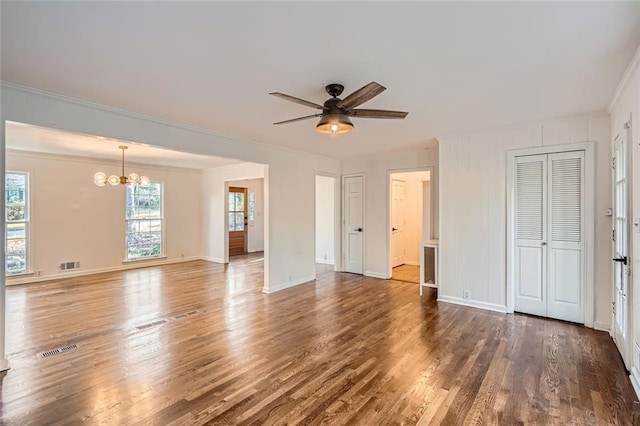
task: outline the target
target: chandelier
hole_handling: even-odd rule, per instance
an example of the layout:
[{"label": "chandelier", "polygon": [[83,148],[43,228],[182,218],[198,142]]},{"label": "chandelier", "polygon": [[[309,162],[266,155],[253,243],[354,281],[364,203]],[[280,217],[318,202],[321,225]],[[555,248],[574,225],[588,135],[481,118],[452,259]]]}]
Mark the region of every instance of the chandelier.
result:
[{"label": "chandelier", "polygon": [[121,176],[114,175],[108,176],[102,172],[95,173],[94,178],[94,183],[98,186],[104,186],[108,183],[111,185],[116,186],[119,184],[125,185],[126,184],[132,185],[137,184],[144,187],[151,185],[148,177],[140,175],[136,173],[130,173],[127,177],[125,174],[125,166],[124,153],[128,146],[118,146],[122,151],[122,163]]}]

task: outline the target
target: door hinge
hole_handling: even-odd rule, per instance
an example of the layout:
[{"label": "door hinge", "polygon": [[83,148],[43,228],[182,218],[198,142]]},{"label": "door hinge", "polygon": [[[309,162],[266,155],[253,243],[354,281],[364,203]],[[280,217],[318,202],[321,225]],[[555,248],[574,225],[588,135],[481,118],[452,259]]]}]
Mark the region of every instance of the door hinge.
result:
[{"label": "door hinge", "polygon": [[630,129],[631,127],[631,121],[626,121],[628,122],[624,123],[624,129]]},{"label": "door hinge", "polygon": [[616,229],[612,230],[612,241],[615,241],[615,230]]},{"label": "door hinge", "polygon": [[612,302],[612,312],[615,316],[616,311],[615,310],[616,302],[614,302],[616,301]]},{"label": "door hinge", "polygon": [[615,169],[615,158],[616,157],[612,158],[612,169],[616,170]]}]

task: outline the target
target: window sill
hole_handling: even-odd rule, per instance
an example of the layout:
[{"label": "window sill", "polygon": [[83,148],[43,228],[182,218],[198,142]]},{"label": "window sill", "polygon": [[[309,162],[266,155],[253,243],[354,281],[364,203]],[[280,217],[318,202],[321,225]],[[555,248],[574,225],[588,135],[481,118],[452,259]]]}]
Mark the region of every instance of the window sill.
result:
[{"label": "window sill", "polygon": [[122,263],[126,264],[127,263],[133,263],[149,261],[161,259],[165,259],[168,257],[166,256],[154,256],[150,257],[146,257],[134,259],[126,259],[122,260]]},{"label": "window sill", "polygon": [[17,277],[21,276],[30,275],[34,275],[34,271],[23,271],[25,272],[13,273],[5,273],[5,278]]}]

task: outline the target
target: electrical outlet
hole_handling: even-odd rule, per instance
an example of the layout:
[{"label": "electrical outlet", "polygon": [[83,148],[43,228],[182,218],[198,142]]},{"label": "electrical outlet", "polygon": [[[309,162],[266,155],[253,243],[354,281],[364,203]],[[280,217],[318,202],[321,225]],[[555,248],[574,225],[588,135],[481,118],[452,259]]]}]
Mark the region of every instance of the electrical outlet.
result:
[{"label": "electrical outlet", "polygon": [[182,258],[184,258],[184,254],[182,252],[181,257]]},{"label": "electrical outlet", "polygon": [[463,299],[465,300],[469,300],[470,298],[470,290],[463,290]]},{"label": "electrical outlet", "polygon": [[42,275],[42,271],[36,271],[35,275],[36,277],[40,277]]}]

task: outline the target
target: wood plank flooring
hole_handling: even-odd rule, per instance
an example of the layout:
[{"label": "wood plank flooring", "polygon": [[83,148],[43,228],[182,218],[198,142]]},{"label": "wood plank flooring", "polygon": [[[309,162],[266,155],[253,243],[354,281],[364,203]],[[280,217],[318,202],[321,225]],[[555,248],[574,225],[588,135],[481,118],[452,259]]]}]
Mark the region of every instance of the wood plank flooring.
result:
[{"label": "wood plank flooring", "polygon": [[396,280],[401,281],[409,282],[418,284],[420,281],[420,268],[419,266],[403,264],[392,269],[392,279]]},{"label": "wood plank flooring", "polygon": [[[115,425],[270,424],[453,425],[487,424],[640,425],[640,407],[609,335],[563,322],[520,315],[506,315],[437,302],[431,292],[420,300],[416,285],[333,272],[323,265],[317,281],[267,296],[262,293],[262,262],[255,256],[240,256],[227,266],[199,261],[7,288],[8,349],[12,370],[1,375],[1,424],[13,425],[86,424]],[[77,342],[79,349],[43,359],[37,353]]]}]

